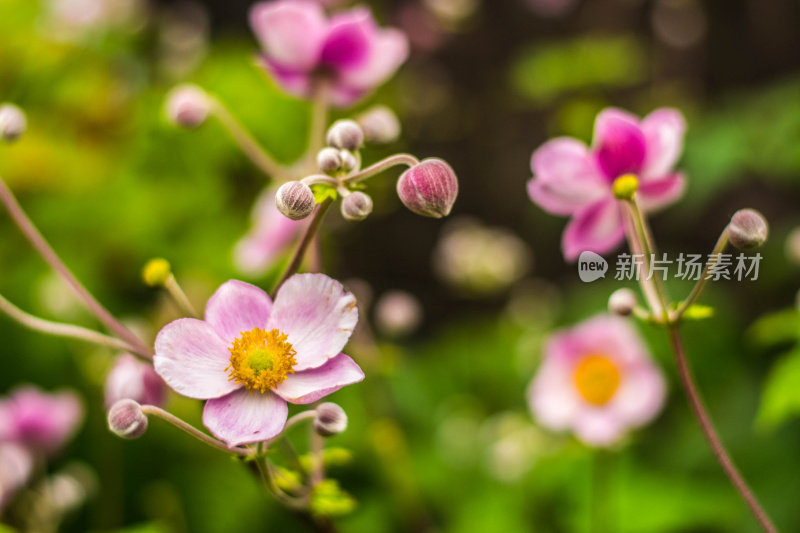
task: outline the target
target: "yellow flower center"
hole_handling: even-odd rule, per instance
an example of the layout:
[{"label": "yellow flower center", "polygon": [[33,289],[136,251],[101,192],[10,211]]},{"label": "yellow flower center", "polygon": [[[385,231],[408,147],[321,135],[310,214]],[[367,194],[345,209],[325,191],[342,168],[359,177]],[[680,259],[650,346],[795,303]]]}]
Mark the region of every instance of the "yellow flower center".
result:
[{"label": "yellow flower center", "polygon": [[632,174],[625,174],[616,178],[612,185],[612,190],[615,197],[621,200],[631,200],[638,188],[639,181],[636,175]]},{"label": "yellow flower center", "polygon": [[589,403],[600,406],[605,404],[611,400],[619,387],[621,379],[620,370],[612,360],[603,354],[589,354],[582,359],[575,369],[573,377],[576,387],[583,398]]},{"label": "yellow flower center", "polygon": [[268,331],[259,328],[255,328],[249,331],[241,332],[239,337],[235,339],[229,349],[231,354],[230,363],[226,370],[230,370],[230,380],[240,383],[249,391],[263,393],[286,380],[287,375],[294,372],[293,368],[297,363],[294,357],[296,353],[291,344],[285,340],[289,337],[276,329]]}]

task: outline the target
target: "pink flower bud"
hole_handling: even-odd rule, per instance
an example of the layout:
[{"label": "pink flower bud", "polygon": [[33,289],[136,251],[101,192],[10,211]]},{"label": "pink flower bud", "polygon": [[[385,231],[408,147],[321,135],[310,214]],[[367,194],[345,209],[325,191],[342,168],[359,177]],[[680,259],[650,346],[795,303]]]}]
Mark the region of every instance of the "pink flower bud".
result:
[{"label": "pink flower bud", "polygon": [[27,121],[24,112],[18,107],[12,104],[4,104],[0,106],[0,138],[8,142],[16,141],[25,131],[27,126]]},{"label": "pink flower bud", "polygon": [[107,418],[109,429],[119,437],[127,439],[135,439],[140,437],[146,432],[148,424],[148,420],[142,409],[141,405],[130,399],[123,399],[114,404],[109,411]]},{"label": "pink flower bud", "polygon": [[359,221],[363,220],[372,212],[373,206],[372,199],[367,194],[357,191],[350,194],[343,199],[341,205],[341,213],[344,218],[349,221]]},{"label": "pink flower bud", "polygon": [[166,111],[168,119],[176,125],[188,128],[192,128],[200,126],[206,119],[211,109],[210,99],[205,91],[197,86],[189,84],[184,84],[173,88],[167,96]]},{"label": "pink flower bud", "polygon": [[327,133],[327,143],[331,146],[340,149],[352,151],[356,151],[362,146],[364,139],[364,134],[361,128],[355,121],[347,119],[337,120],[329,129]]},{"label": "pink flower bud", "polygon": [[756,248],[760,246],[767,240],[768,234],[768,224],[764,216],[754,209],[741,209],[734,214],[729,225],[727,230],[729,239],[731,244],[738,249],[743,250],[748,250]]},{"label": "pink flower bud", "polygon": [[393,142],[399,138],[401,131],[401,125],[397,116],[390,108],[382,105],[377,105],[358,116],[357,120],[363,131],[366,141],[372,143],[385,144]]},{"label": "pink flower bud", "polygon": [[337,404],[330,402],[326,402],[319,405],[316,409],[316,417],[314,420],[314,428],[319,435],[326,437],[332,436],[341,433],[347,428],[348,418],[344,410]]},{"label": "pink flower bud", "polygon": [[152,365],[140,360],[129,354],[122,354],[117,360],[106,378],[105,389],[105,403],[108,408],[121,399],[131,399],[142,404],[147,404],[159,406],[163,405],[166,393],[166,388],[164,382],[156,373]]},{"label": "pink flower bud", "polygon": [[440,218],[449,214],[458,194],[458,181],[455,173],[448,163],[438,158],[430,158],[422,161],[402,174],[397,183],[397,193],[403,204],[413,212],[419,215]]},{"label": "pink flower bud", "polygon": [[282,185],[278,190],[276,194],[276,204],[280,212],[287,217],[293,220],[300,220],[309,216],[313,211],[315,204],[314,194],[308,186],[299,181],[290,181]]},{"label": "pink flower bud", "polygon": [[390,336],[399,337],[409,334],[415,330],[421,322],[423,313],[421,304],[412,294],[399,290],[393,290],[381,296],[376,303],[375,312],[375,322],[378,329],[383,333]]},{"label": "pink flower bud", "polygon": [[619,289],[612,293],[608,302],[608,308],[611,313],[621,316],[630,316],[637,304],[637,299],[635,294],[632,290],[625,288]]},{"label": "pink flower bud", "polygon": [[357,165],[357,161],[353,153],[347,150],[340,150],[339,154],[341,161],[341,170],[348,172],[354,169]]},{"label": "pink flower bud", "polygon": [[325,147],[317,154],[317,163],[320,170],[325,173],[328,174],[334,173],[340,169],[342,165],[342,160],[338,149],[330,147]]}]

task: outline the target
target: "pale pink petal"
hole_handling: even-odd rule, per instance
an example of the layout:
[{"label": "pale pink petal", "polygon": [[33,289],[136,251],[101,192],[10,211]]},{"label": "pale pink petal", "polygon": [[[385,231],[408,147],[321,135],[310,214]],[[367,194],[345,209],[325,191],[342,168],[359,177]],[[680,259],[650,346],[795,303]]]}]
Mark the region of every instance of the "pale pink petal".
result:
[{"label": "pale pink petal", "polygon": [[542,367],[529,387],[527,394],[529,407],[535,418],[541,425],[555,431],[560,431],[571,427],[576,416],[580,413],[581,401],[572,382],[571,369],[562,365],[555,361],[548,361],[543,362]]},{"label": "pale pink petal", "polygon": [[272,438],[280,433],[285,425],[288,413],[288,407],[286,401],[269,391],[265,393],[251,392],[241,389],[225,396],[207,401],[203,413],[203,422],[212,434],[232,447],[244,444],[259,442]]},{"label": "pale pink petal", "polygon": [[105,404],[108,409],[118,401],[124,399],[132,399],[138,403],[159,406],[163,404],[166,394],[166,389],[164,381],[158,375],[151,364],[140,360],[129,354],[123,354],[117,358],[113,367],[106,378],[105,385]]},{"label": "pale pink petal", "polygon": [[298,71],[310,71],[316,66],[328,30],[324,12],[319,3],[308,0],[281,0],[273,2],[263,2],[255,4],[250,10],[250,24],[269,59],[287,69]]},{"label": "pale pink petal", "polygon": [[646,140],[647,151],[642,173],[644,179],[662,177],[671,172],[683,149],[683,141],[686,128],[686,122],[681,112],[675,109],[663,108],[654,111],[642,120],[641,127]]},{"label": "pale pink petal", "polygon": [[409,54],[409,44],[406,35],[398,29],[389,28],[377,31],[372,40],[368,56],[357,68],[348,69],[340,73],[339,82],[354,91],[360,90],[365,91],[371,90],[390,78],[405,61]]},{"label": "pale pink petal", "polygon": [[313,86],[312,79],[312,72],[295,70],[286,68],[264,56],[259,59],[259,63],[271,74],[273,79],[282,89],[288,93],[298,97],[305,98],[311,95]]},{"label": "pale pink petal", "polygon": [[338,14],[331,18],[328,34],[323,45],[320,60],[323,65],[336,71],[355,68],[359,67],[367,61],[376,29],[376,25],[368,8],[358,7]]},{"label": "pale pink petal", "polygon": [[364,377],[364,373],[356,363],[349,357],[343,353],[331,359],[320,367],[288,375],[286,380],[277,386],[273,391],[286,400],[296,404],[306,404],[314,402],[325,396],[336,391],[345,386],[362,381]]},{"label": "pale pink petal", "polygon": [[603,111],[597,116],[594,130],[593,149],[598,165],[605,175],[609,183],[613,182],[616,178],[627,173],[640,174],[645,160],[646,152],[646,141],[638,120],[635,116],[617,109],[610,108]]},{"label": "pale pink petal", "polygon": [[544,144],[533,153],[531,163],[534,179],[528,182],[528,192],[532,201],[548,212],[561,215],[569,215],[595,202],[604,196],[610,194],[610,187],[605,181],[587,147],[578,140],[564,137],[551,140]]},{"label": "pale pink petal", "polygon": [[279,290],[268,323],[267,330],[276,329],[288,335],[288,339],[297,353],[295,371],[299,371],[318,367],[341,352],[348,340],[358,320],[358,313],[354,296],[346,291],[340,283],[322,274],[297,274],[286,281]]},{"label": "pale pink petal", "polygon": [[633,426],[641,426],[651,421],[662,410],[666,396],[666,387],[664,379],[661,373],[649,357],[638,364],[624,369],[623,382],[609,405],[610,409],[628,425]]},{"label": "pale pink petal", "polygon": [[566,260],[571,261],[577,259],[581,252],[589,250],[599,254],[604,254],[616,248],[624,240],[624,228],[620,208],[614,198],[597,203],[576,213],[570,221],[566,228],[562,238],[562,251]]},{"label": "pale pink petal", "polygon": [[640,182],[637,192],[637,198],[642,209],[649,212],[659,209],[675,201],[681,197],[685,189],[686,181],[683,174],[678,173],[659,179],[653,179]]},{"label": "pale pink petal", "polygon": [[8,439],[32,449],[49,454],[55,453],[73,436],[83,419],[84,411],[82,401],[74,392],[64,391],[53,393],[46,393],[32,386],[24,386],[13,391],[9,398],[7,406],[7,421],[12,425],[5,432]]},{"label": "pale pink petal", "polygon": [[28,481],[33,469],[33,458],[30,453],[22,446],[9,442],[0,443],[0,512],[5,504],[17,491],[22,486]]},{"label": "pale pink petal", "polygon": [[620,439],[624,434],[626,430],[626,426],[623,420],[610,410],[606,409],[600,409],[587,407],[581,413],[576,420],[574,429],[575,433],[579,440],[590,446],[604,447],[612,445]]},{"label": "pale pink petal", "polygon": [[[635,329],[627,319],[609,314],[602,314],[589,319],[570,329],[558,333],[548,345],[547,352],[575,363],[588,353],[600,353],[612,358],[622,367],[639,364],[643,360],[649,360],[648,351]],[[559,347],[558,351],[553,347]]]},{"label": "pale pink petal", "polygon": [[272,306],[272,301],[266,292],[256,286],[236,280],[230,280],[220,286],[208,301],[205,310],[205,321],[210,325],[223,341],[230,345],[243,331],[249,331],[255,328],[265,328]]},{"label": "pale pink petal", "polygon": [[189,318],[172,321],[160,331],[155,342],[154,366],[156,371],[169,386],[182,395],[199,399],[217,398],[235,390],[240,386],[229,378],[229,372],[225,370],[229,366],[230,355],[227,342],[220,338],[211,325],[203,321]]}]

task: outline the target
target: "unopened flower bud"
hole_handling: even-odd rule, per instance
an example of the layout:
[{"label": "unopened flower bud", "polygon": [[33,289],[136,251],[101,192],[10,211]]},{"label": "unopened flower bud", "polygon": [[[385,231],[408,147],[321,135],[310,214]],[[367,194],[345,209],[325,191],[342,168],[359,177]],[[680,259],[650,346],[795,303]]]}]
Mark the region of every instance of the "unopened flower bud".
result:
[{"label": "unopened flower bud", "polygon": [[759,212],[753,209],[741,209],[734,214],[728,226],[727,231],[730,242],[736,248],[742,250],[748,250],[756,248],[760,246],[767,240],[768,234],[768,224],[764,216]]},{"label": "unopened flower bud", "polygon": [[211,103],[207,94],[204,90],[197,86],[189,84],[184,84],[173,88],[167,96],[166,113],[169,120],[176,125],[188,128],[199,127],[206,119],[211,110]]},{"label": "unopened flower bud", "polygon": [[356,151],[362,146],[364,139],[364,134],[361,128],[355,121],[347,119],[344,119],[335,121],[327,133],[327,144],[336,148],[352,151]]},{"label": "unopened flower bud", "polygon": [[357,165],[357,161],[353,153],[347,150],[340,150],[339,154],[341,161],[341,169],[348,172],[354,169]]},{"label": "unopened flower bud", "polygon": [[4,104],[0,106],[0,136],[4,141],[11,142],[16,140],[25,132],[27,125],[27,121],[24,112],[18,107],[12,104]]},{"label": "unopened flower bud", "polygon": [[276,197],[276,204],[280,212],[287,217],[293,220],[300,220],[309,216],[312,212],[315,206],[315,199],[310,187],[299,181],[290,181],[285,183],[277,190]]},{"label": "unopened flower bud", "polygon": [[625,288],[617,290],[611,294],[608,303],[608,308],[611,313],[621,316],[628,316],[632,314],[637,304],[637,299],[635,294],[632,290]]},{"label": "unopened flower bud", "polygon": [[418,215],[440,218],[449,214],[458,194],[458,181],[455,173],[448,163],[438,158],[430,158],[422,161],[402,174],[397,183],[397,192],[400,199],[407,208]]},{"label": "unopened flower bud", "polygon": [[314,420],[314,427],[317,433],[325,437],[332,436],[341,433],[347,428],[348,420],[346,413],[339,405],[331,402],[326,402],[319,405],[316,409],[316,417]]},{"label": "unopened flower bud", "polygon": [[401,125],[397,116],[388,106],[376,105],[359,116],[357,120],[363,131],[366,142],[371,143],[385,144],[393,142],[399,138],[401,131]]},{"label": "unopened flower bud", "polygon": [[148,425],[148,420],[142,409],[141,405],[134,401],[129,399],[124,399],[117,402],[110,408],[107,418],[109,429],[119,437],[127,439],[134,439],[138,438],[144,434]]},{"label": "unopened flower bud", "polygon": [[399,290],[393,290],[382,295],[375,304],[375,322],[378,329],[383,333],[390,336],[398,337],[410,334],[418,327],[422,319],[422,307],[417,298],[407,292]]},{"label": "unopened flower bud", "polygon": [[330,147],[325,147],[317,154],[317,163],[320,170],[325,173],[328,174],[334,173],[342,167],[342,160],[338,149]]},{"label": "unopened flower bud", "polygon": [[341,205],[341,213],[344,218],[349,221],[359,221],[363,220],[372,212],[373,204],[371,197],[361,191],[357,191],[350,194],[343,199]]},{"label": "unopened flower bud", "polygon": [[624,200],[631,200],[638,189],[639,181],[635,175],[631,174],[626,174],[619,177],[613,182],[612,189],[614,195],[617,199]]},{"label": "unopened flower bud", "polygon": [[800,266],[800,227],[796,227],[792,229],[787,237],[785,245],[786,255],[791,262],[797,266]]},{"label": "unopened flower bud", "polygon": [[142,270],[142,279],[149,287],[156,287],[163,286],[171,274],[171,265],[166,259],[160,258],[153,258],[146,263]]}]

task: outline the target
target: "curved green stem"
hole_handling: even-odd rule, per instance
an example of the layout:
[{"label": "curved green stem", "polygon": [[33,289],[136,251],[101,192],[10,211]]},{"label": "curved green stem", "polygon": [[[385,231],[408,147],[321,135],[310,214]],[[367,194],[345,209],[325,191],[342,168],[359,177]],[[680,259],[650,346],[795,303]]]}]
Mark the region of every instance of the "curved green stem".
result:
[{"label": "curved green stem", "polygon": [[403,153],[390,156],[362,170],[344,178],[342,181],[345,184],[355,183],[367,179],[388,169],[394,166],[403,165],[410,167],[419,164],[419,160],[412,155]]},{"label": "curved green stem", "polygon": [[672,314],[672,321],[677,322],[691,305],[699,298],[708,281],[707,277],[709,272],[718,261],[719,256],[726,247],[728,243],[727,227],[719,237],[713,249],[711,259],[707,262],[700,278],[693,288],[689,295],[680,305],[676,311]]}]

